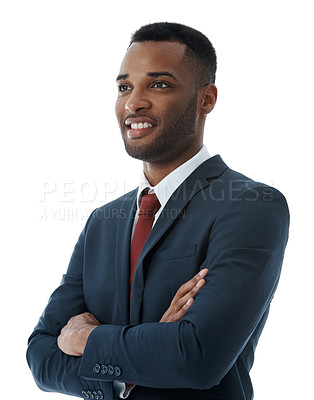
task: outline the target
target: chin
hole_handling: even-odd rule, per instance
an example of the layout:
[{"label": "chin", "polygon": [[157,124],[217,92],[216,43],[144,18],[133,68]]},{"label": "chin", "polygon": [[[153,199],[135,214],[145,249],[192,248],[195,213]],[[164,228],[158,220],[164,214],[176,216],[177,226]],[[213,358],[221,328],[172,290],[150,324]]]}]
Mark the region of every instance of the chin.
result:
[{"label": "chin", "polygon": [[125,141],[125,143],[124,141],[126,153],[133,158],[146,162],[159,162],[161,154],[163,154],[163,151],[159,151],[161,150],[155,147],[157,146],[147,145],[129,145],[131,144]]}]

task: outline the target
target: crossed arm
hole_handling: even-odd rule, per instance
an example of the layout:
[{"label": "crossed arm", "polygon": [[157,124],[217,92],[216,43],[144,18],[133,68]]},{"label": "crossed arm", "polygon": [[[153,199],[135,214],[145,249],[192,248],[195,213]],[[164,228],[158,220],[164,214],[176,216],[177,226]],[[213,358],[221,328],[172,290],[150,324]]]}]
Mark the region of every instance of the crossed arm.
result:
[{"label": "crossed arm", "polygon": [[[259,325],[266,318],[269,305],[277,285],[288,234],[289,214],[284,198],[274,190],[272,202],[263,202],[263,187],[259,187],[260,197],[249,203],[244,201],[245,193],[222,212],[216,220],[211,232],[211,237],[202,266],[205,270],[204,276],[196,276],[181,287],[173,299],[168,309],[159,322],[167,323],[147,323],[133,326],[101,325],[88,311],[82,295],[82,269],[86,230],[82,234],[73,253],[67,274],[51,299],[34,332],[30,337],[27,358],[38,386],[45,390],[77,395],[89,384],[98,381],[97,385],[108,394],[108,399],[112,394],[111,375],[96,374],[93,370],[94,363],[111,362],[122,366],[121,381],[156,388],[187,388],[206,389],[218,384],[234,364]],[[197,296],[195,304],[192,299],[196,292]],[[74,314],[80,314],[70,319]]]},{"label": "crossed arm", "polygon": [[[84,352],[88,338],[92,331],[102,324],[91,313],[85,312],[71,318],[61,331],[57,341],[58,346],[63,353],[72,356],[82,356]],[[181,286],[174,297],[169,307],[162,317],[159,322],[166,323],[180,321],[187,310],[192,304],[194,300],[193,296],[206,284],[204,278],[208,271],[208,269],[204,268],[190,280]]]}]

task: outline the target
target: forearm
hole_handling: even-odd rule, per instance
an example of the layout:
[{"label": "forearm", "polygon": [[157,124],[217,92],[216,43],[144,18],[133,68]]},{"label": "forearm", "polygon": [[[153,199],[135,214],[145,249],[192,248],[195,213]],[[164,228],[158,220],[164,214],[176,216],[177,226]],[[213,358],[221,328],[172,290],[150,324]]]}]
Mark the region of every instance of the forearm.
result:
[{"label": "forearm", "polygon": [[57,345],[57,338],[43,333],[35,333],[30,339],[27,354],[27,360],[35,381],[41,390],[58,392],[76,396],[80,396],[82,391],[82,381],[78,376],[78,371],[81,360],[81,358],[68,356],[61,352]]},{"label": "forearm", "polygon": [[197,294],[193,303],[180,322],[162,323],[147,323],[136,326],[125,326],[103,325],[95,329],[89,336],[79,371],[79,376],[89,379],[111,380],[113,376],[106,368],[93,370],[94,365],[112,365],[111,371],[118,367],[121,374],[113,378],[143,386],[159,388],[194,388],[201,389],[210,388],[219,383],[236,361],[260,322],[266,313],[278,282],[282,258],[281,253],[263,249],[231,248],[216,254],[214,259],[210,258],[204,263],[210,266],[205,285]]},{"label": "forearm", "polygon": [[81,357],[75,357],[64,354],[57,346],[57,338],[49,335],[39,332],[33,334],[30,339],[27,354],[27,360],[35,381],[40,389],[47,392],[56,392],[68,395],[76,396],[81,398],[86,396],[86,394],[93,394],[95,398],[113,400],[114,396],[113,386],[111,381],[106,382],[102,382],[94,380],[91,381],[78,376],[78,372],[81,361]]},{"label": "forearm", "polygon": [[[161,388],[187,387],[191,388],[210,387],[218,383],[213,367],[213,373],[204,370],[210,365],[206,359],[202,360],[205,355],[200,347],[192,323],[184,322],[143,324],[135,327],[128,326],[124,327],[109,325],[103,325],[97,328],[91,333],[86,346],[79,372],[79,376],[89,379],[110,380],[115,379],[120,381],[129,382],[143,386]],[[200,375],[200,361],[205,367]],[[114,376],[117,366],[119,370],[119,376]],[[106,368],[94,368],[97,364]],[[202,380],[206,374],[206,383]],[[112,366],[111,371],[105,367]]]}]

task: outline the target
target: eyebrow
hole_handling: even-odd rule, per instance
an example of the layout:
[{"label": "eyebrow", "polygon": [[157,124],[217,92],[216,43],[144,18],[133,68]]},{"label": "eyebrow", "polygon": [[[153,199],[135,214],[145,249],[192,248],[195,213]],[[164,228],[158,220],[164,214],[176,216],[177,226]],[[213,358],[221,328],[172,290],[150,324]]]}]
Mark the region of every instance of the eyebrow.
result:
[{"label": "eyebrow", "polygon": [[[159,72],[148,72],[147,75],[149,77],[153,77],[168,76],[176,80],[177,80],[174,75],[169,72],[165,71],[161,71]],[[119,74],[116,80],[117,81],[124,80],[128,78],[129,76],[129,74],[121,74],[120,76]]]},{"label": "eyebrow", "polygon": [[116,79],[116,81],[118,81],[126,79],[129,77],[129,74],[120,74],[122,75],[118,75]]},{"label": "eyebrow", "polygon": [[172,74],[166,71],[163,71],[159,72],[149,72],[148,71],[147,76],[151,77],[168,76],[176,80],[175,76]]}]

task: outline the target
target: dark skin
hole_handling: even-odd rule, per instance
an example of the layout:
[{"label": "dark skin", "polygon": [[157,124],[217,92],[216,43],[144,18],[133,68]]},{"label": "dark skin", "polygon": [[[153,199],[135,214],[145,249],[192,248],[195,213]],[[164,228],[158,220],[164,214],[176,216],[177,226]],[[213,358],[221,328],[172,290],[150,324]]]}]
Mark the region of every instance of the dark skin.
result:
[{"label": "dark skin", "polygon": [[[193,73],[184,62],[185,45],[177,42],[143,42],[133,44],[128,50],[123,60],[118,78],[119,95],[116,104],[116,113],[123,139],[132,156],[143,160],[144,173],[152,186],[158,184],[163,178],[192,157],[200,150],[203,144],[204,127],[207,114],[214,108],[217,98],[217,90],[214,84],[209,84],[201,88],[197,88],[194,80]],[[64,353],[74,356],[82,356],[90,333],[101,324],[91,313],[84,313],[71,318],[58,337],[58,346]],[[194,296],[205,284],[204,277],[209,270],[205,268],[198,274],[179,288],[170,305],[159,322],[164,323],[179,321],[194,301]],[[182,132],[191,119],[183,123],[184,116],[188,114],[193,118],[193,129],[180,136],[173,127],[178,127]],[[165,143],[161,151],[154,151],[156,142]]]},{"label": "dark skin", "polygon": [[[205,121],[207,114],[214,108],[217,98],[217,90],[214,84],[210,84],[197,90],[192,72],[187,67],[183,61],[186,45],[176,42],[142,42],[133,44],[129,49],[122,63],[118,81],[120,90],[116,105],[116,113],[123,138],[131,147],[150,146],[155,141],[159,141],[163,132],[167,130],[167,126],[174,122],[177,115],[183,113],[190,101],[193,94],[197,92],[196,119],[194,129],[189,138],[183,138],[178,131],[178,140],[175,146],[166,147],[153,159],[146,159],[143,154],[143,166],[145,175],[153,187],[166,176],[179,166],[195,155],[202,148]],[[129,128],[125,123],[125,119],[131,114],[140,115],[144,113],[159,121],[156,125],[151,128],[143,129],[140,137],[132,137],[128,134]],[[164,72],[170,74],[153,77],[148,74]],[[139,122],[143,119],[138,117]]]}]

